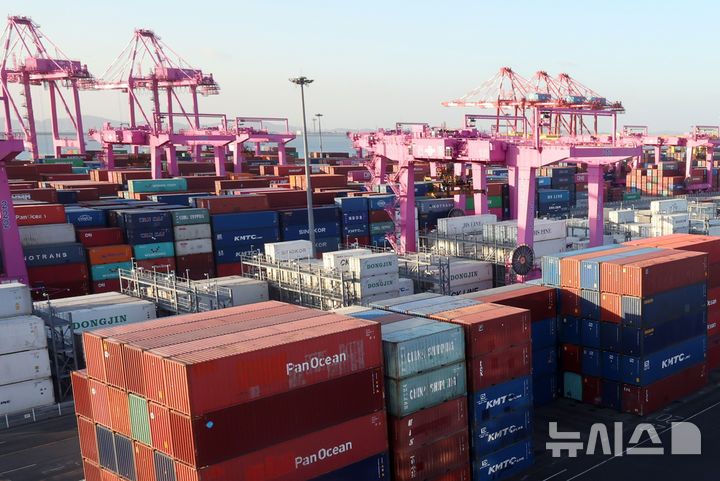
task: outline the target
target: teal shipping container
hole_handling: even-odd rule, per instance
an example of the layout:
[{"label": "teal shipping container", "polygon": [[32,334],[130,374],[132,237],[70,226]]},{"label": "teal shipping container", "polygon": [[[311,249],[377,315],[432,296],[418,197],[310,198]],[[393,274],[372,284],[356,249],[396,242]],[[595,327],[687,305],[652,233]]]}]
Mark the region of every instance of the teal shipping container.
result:
[{"label": "teal shipping container", "polygon": [[564,397],[580,401],[582,401],[582,375],[570,372],[563,372],[563,395]]},{"label": "teal shipping container", "polygon": [[369,224],[369,229],[370,235],[377,235],[386,233],[392,231],[394,231],[395,227],[394,223],[390,221],[383,222],[373,223]]},{"label": "teal shipping container", "polygon": [[172,219],[173,226],[204,224],[210,224],[210,216],[208,210],[203,208],[190,208],[188,209],[180,209],[171,211]]},{"label": "teal shipping container", "polygon": [[187,179],[174,178],[172,179],[136,179],[128,180],[128,192],[132,193],[172,192],[187,191]]},{"label": "teal shipping container", "polygon": [[423,318],[413,318],[383,326],[382,333],[386,376],[398,380],[426,371],[452,364],[465,359],[465,353],[464,334],[461,326],[432,320],[428,324]]},{"label": "teal shipping container", "polygon": [[174,257],[175,254],[173,242],[164,242],[160,243],[142,244],[133,246],[134,257],[138,260],[152,259],[157,258]]},{"label": "teal shipping container", "polygon": [[464,361],[455,364],[440,368],[400,380],[386,378],[386,395],[388,414],[398,417],[408,416],[420,410],[435,406],[447,401],[466,395],[466,366]]},{"label": "teal shipping container", "polygon": [[132,262],[121,262],[119,263],[113,263],[89,266],[91,267],[91,277],[92,281],[99,281],[113,279],[118,279],[118,269],[124,269],[128,270],[132,269]]}]

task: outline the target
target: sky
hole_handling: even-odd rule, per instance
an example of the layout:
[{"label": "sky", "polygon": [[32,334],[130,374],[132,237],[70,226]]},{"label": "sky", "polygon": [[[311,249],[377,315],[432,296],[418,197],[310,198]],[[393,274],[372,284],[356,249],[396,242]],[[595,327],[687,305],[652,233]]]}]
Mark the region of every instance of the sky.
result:
[{"label": "sky", "polygon": [[[299,88],[287,80],[301,74],[315,80],[306,90],[307,114],[323,113],[323,129],[371,129],[394,126],[395,122],[427,122],[434,125],[460,126],[463,115],[478,109],[441,107],[440,102],[458,98],[493,76],[501,67],[508,66],[526,78],[543,69],[553,76],[565,72],[610,100],[621,100],[626,109],[618,124],[648,125],[652,133],[687,132],[691,125],[720,125],[719,64],[715,46],[719,40],[712,21],[720,12],[720,2],[619,1],[587,2],[577,1],[412,1],[270,1],[161,2],[145,1],[103,2],[4,0],[5,14],[31,16],[45,34],[71,58],[83,61],[94,76],[100,76],[129,41],[135,28],[149,28],[193,66],[213,75],[221,88],[220,95],[200,98],[201,112],[234,115],[289,117],[291,125],[301,125]],[[126,100],[115,92],[81,92],[84,114],[127,122]],[[48,117],[47,97],[37,88],[36,114],[39,119]]]}]

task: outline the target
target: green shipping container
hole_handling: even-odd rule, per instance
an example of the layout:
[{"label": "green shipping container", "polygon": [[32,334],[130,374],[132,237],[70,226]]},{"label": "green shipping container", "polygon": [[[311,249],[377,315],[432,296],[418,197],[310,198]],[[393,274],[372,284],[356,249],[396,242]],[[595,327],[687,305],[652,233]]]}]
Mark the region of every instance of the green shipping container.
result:
[{"label": "green shipping container", "polygon": [[374,235],[383,234],[394,230],[394,223],[390,221],[386,222],[374,223],[369,224],[370,230],[370,235]]},{"label": "green shipping container", "polygon": [[502,196],[488,196],[488,208],[502,208]]},{"label": "green shipping container", "polygon": [[149,423],[149,414],[147,402],[144,398],[137,396],[133,394],[129,394],[129,413],[132,439],[143,443],[149,446],[152,445],[151,438],[151,433]]},{"label": "green shipping container", "polygon": [[466,199],[465,206],[466,210],[474,210],[474,196],[467,196]]},{"label": "green shipping container", "polygon": [[564,397],[580,401],[582,401],[582,377],[580,374],[569,372],[563,372],[563,393]]},{"label": "green shipping container", "polygon": [[187,191],[187,183],[186,179],[174,178],[172,179],[133,179],[128,181],[128,189],[130,193],[141,193],[164,192],[172,192]]},{"label": "green shipping container", "polygon": [[210,216],[208,210],[203,208],[193,208],[189,209],[180,209],[171,211],[173,225],[175,226],[201,224],[210,223]]},{"label": "green shipping container", "polygon": [[161,243],[141,244],[133,246],[134,257],[138,260],[152,259],[157,258],[174,257],[175,253],[174,250],[174,242],[163,242]]},{"label": "green shipping container", "polygon": [[388,329],[383,328],[382,334],[386,376],[398,380],[423,372],[464,360],[465,354],[464,334],[461,326],[437,321],[426,322],[424,318],[414,318],[393,323],[387,325]]},{"label": "green shipping container", "polygon": [[633,192],[629,193],[623,193],[623,201],[635,200],[639,200],[640,199],[642,194],[639,192]]},{"label": "green shipping container", "polygon": [[447,401],[466,395],[466,363],[462,361],[457,363],[403,379],[399,381],[391,378],[386,378],[386,396],[388,413],[397,417],[407,416],[420,410],[435,406]]},{"label": "green shipping container", "polygon": [[91,277],[92,281],[98,281],[118,278],[118,269],[124,269],[128,270],[132,269],[132,262],[121,262],[119,263],[113,263],[89,266],[91,267]]},{"label": "green shipping container", "polygon": [[84,158],[63,158],[47,157],[40,160],[44,164],[49,164],[70,163],[74,167],[84,167]]}]

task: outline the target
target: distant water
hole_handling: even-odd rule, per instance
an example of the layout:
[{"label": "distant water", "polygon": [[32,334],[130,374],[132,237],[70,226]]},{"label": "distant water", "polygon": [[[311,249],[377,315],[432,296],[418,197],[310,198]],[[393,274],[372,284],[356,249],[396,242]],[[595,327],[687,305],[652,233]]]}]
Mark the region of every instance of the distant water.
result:
[{"label": "distant water", "polygon": [[[322,138],[323,152],[353,152],[350,139],[344,134],[323,134]],[[52,135],[48,133],[38,133],[39,150],[41,155],[52,155],[53,151],[52,146]],[[320,152],[320,135],[313,133],[308,133],[308,148],[310,152]],[[302,136],[299,136],[287,145],[296,148],[300,157],[303,157],[303,145]],[[100,149],[100,144],[88,136],[86,136],[86,148],[93,150]],[[29,159],[29,154],[26,152],[17,157],[20,159]],[[246,144],[246,148],[253,148],[252,144]]]}]

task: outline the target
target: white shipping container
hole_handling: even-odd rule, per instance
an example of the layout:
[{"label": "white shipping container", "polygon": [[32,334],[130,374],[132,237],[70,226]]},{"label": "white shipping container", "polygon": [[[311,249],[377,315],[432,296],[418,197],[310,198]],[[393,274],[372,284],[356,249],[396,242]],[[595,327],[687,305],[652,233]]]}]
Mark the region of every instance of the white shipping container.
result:
[{"label": "white shipping container", "polygon": [[629,209],[625,209],[621,210],[613,210],[609,212],[609,220],[614,223],[619,224],[623,224],[630,223],[634,222],[635,214],[633,210]]},{"label": "white shipping container", "polygon": [[414,284],[412,279],[404,278],[399,278],[398,288],[400,296],[410,295],[414,294]]},{"label": "white shipping container", "polygon": [[390,292],[392,291],[397,292],[399,283],[399,275],[397,273],[388,273],[375,276],[371,276],[360,279],[360,281],[354,283],[356,296],[363,299],[369,296]]},{"label": "white shipping container", "polygon": [[38,317],[30,315],[31,316],[19,316],[0,320],[0,355],[29,350],[46,348],[47,342],[44,321]]},{"label": "white shipping container", "polygon": [[27,285],[17,282],[9,282],[11,283],[0,284],[0,318],[14,317],[32,314],[32,302],[29,289]]},{"label": "white shipping container", "polygon": [[393,299],[399,297],[400,295],[398,291],[391,291],[389,292],[383,293],[369,296],[361,298],[359,301],[361,304],[366,305],[373,303],[389,299]]},{"label": "white shipping container", "polygon": [[455,235],[475,233],[482,233],[484,224],[497,223],[497,216],[493,214],[479,214],[469,216],[440,218],[437,222],[437,230],[439,234],[448,236]]},{"label": "white shipping container", "polygon": [[196,283],[202,285],[215,285],[231,289],[233,301],[231,305],[237,306],[262,302],[269,300],[268,286],[267,282],[240,276],[228,276],[198,281]]},{"label": "white shipping container", "polygon": [[[72,319],[73,328],[76,333],[112,325],[140,322],[156,318],[156,312],[154,303],[118,293],[117,292],[98,294],[61,299],[50,301],[57,316],[63,319]],[[48,309],[48,303],[43,301],[35,303],[35,308],[42,312]]]},{"label": "white shipping container", "polygon": [[[463,285],[452,287],[451,285],[450,291],[447,295],[455,296],[465,294],[471,293],[493,288],[493,280],[485,280],[481,281]],[[441,289],[438,285],[433,288],[433,292],[441,293]]]},{"label": "white shipping container", "polygon": [[482,281],[492,280],[493,274],[493,264],[487,262],[467,260],[468,261],[451,261],[449,265],[449,270],[448,274],[450,279],[450,288],[466,284],[476,283]]},{"label": "white shipping container", "polygon": [[213,251],[211,238],[206,238],[204,239],[196,239],[180,241],[175,241],[175,256],[182,256],[195,254],[212,253]]},{"label": "white shipping container", "polygon": [[710,226],[708,230],[708,235],[711,236],[719,236],[720,238],[720,226]]},{"label": "white shipping container", "polygon": [[651,201],[650,206],[651,212],[656,213],[675,213],[679,212],[683,213],[687,212],[688,208],[688,201],[685,199],[669,199],[667,200],[663,200]]},{"label": "white shipping container", "polygon": [[665,224],[681,228],[685,227],[689,227],[689,217],[687,213],[683,214],[654,215],[652,219],[652,225],[660,225]]},{"label": "white shipping container", "polygon": [[566,241],[564,237],[560,239],[554,239],[536,242],[534,242],[533,247],[534,254],[535,260],[535,264],[538,265],[538,261],[544,256],[558,253],[566,251]]},{"label": "white shipping container", "polygon": [[[518,233],[517,220],[510,220],[491,224],[487,224],[483,226],[483,235],[486,240],[502,243],[513,243],[517,241],[518,237]],[[567,235],[566,220],[534,219],[534,242],[563,238]]]},{"label": "white shipping container", "polygon": [[46,349],[31,350],[13,353],[0,356],[0,385],[15,383],[30,380],[41,379],[50,377],[51,373],[48,350]]},{"label": "white shipping container", "polygon": [[72,243],[76,241],[75,229],[73,224],[51,224],[41,225],[19,226],[20,241],[23,246],[30,246],[65,243]]},{"label": "white shipping container", "polygon": [[398,270],[398,256],[394,253],[380,253],[348,258],[348,270],[359,278],[363,278],[367,277],[393,273],[397,276]]},{"label": "white shipping container", "polygon": [[357,249],[348,249],[322,253],[322,260],[325,268],[332,269],[337,269],[344,272],[348,270],[349,263],[348,260],[350,257],[354,257],[372,254],[371,250],[363,248]]},{"label": "white shipping container", "polygon": [[174,227],[174,240],[177,241],[199,239],[210,239],[212,236],[210,224],[193,224],[191,225],[182,225]]},{"label": "white shipping container", "polygon": [[265,253],[269,260],[274,262],[287,261],[312,257],[312,243],[308,240],[298,240],[294,241],[289,241],[265,244]]},{"label": "white shipping container", "polygon": [[27,410],[37,407],[49,405],[54,403],[53,385],[50,378],[39,380],[33,380],[0,386],[0,415],[10,414]]}]

